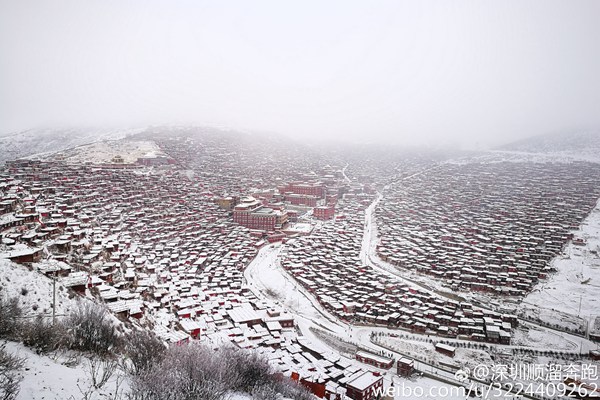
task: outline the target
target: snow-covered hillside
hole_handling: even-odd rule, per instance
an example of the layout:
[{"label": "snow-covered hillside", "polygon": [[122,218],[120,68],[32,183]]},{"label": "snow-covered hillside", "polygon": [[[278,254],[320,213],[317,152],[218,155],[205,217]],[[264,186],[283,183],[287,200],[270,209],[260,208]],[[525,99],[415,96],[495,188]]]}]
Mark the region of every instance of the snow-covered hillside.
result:
[{"label": "snow-covered hillside", "polygon": [[600,131],[580,131],[578,132],[571,132],[538,136],[521,140],[499,147],[497,150],[501,152],[505,152],[514,156],[520,153],[524,155],[532,153],[543,154],[547,156],[552,156],[558,159],[564,159],[579,160],[595,162],[600,162]]},{"label": "snow-covered hillside", "polygon": [[39,154],[46,153],[51,153],[86,144],[92,143],[103,140],[114,140],[121,139],[142,132],[146,128],[136,128],[134,129],[34,129],[11,133],[0,137],[0,165],[8,160],[28,157]]},{"label": "snow-covered hillside", "polygon": [[[25,316],[31,316],[40,314],[51,315],[52,311],[53,291],[53,283],[51,279],[40,273],[31,270],[21,265],[14,263],[9,260],[4,258],[0,258],[0,292],[6,297],[15,297],[19,299],[19,303]],[[56,315],[62,315],[67,313],[76,306],[76,300],[63,285],[58,282],[56,284]],[[34,264],[34,269],[44,266],[44,263]]]},{"label": "snow-covered hillside", "polygon": [[600,202],[579,229],[574,232],[576,242],[569,243],[563,255],[554,260],[553,267],[558,271],[536,287],[534,291],[524,299],[522,307],[548,323],[579,329],[588,329],[596,317],[600,317],[600,300],[597,295],[600,284],[600,254]]},{"label": "snow-covered hillside", "polygon": [[127,387],[127,383],[121,370],[117,369],[102,388],[93,389],[94,371],[91,364],[95,362],[75,353],[52,354],[51,356],[39,355],[30,349],[19,343],[8,342],[6,348],[8,352],[21,358],[25,359],[24,366],[22,373],[23,379],[20,386],[20,390],[16,400],[59,400],[78,399],[116,399],[115,392],[122,394],[123,390]]},{"label": "snow-covered hillside", "polygon": [[84,163],[88,162],[95,163],[110,163],[114,157],[121,156],[124,163],[134,163],[139,158],[145,156],[154,156],[158,154],[162,154],[158,146],[153,141],[141,141],[126,139],[117,140],[105,140],[72,148],[50,155],[50,158],[59,158],[68,163]]}]

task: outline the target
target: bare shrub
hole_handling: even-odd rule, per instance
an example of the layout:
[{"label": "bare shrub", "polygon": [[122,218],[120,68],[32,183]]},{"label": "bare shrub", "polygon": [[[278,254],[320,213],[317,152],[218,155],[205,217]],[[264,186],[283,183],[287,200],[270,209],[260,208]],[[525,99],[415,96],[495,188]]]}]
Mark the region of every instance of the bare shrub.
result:
[{"label": "bare shrub", "polygon": [[68,347],[73,350],[88,351],[98,355],[106,355],[120,346],[120,339],[113,324],[108,317],[107,310],[101,306],[90,302],[80,302],[77,308],[71,312],[65,321],[65,327],[69,333],[69,340]]},{"label": "bare shrub", "polygon": [[266,360],[256,353],[229,347],[214,351],[201,345],[194,344],[190,345],[170,347],[164,354],[164,359],[131,378],[131,400],[169,400],[173,399],[194,400],[215,400],[224,398],[226,394],[236,392],[245,392],[260,400],[273,400],[285,397],[297,400],[310,400],[314,398],[306,389],[286,378],[281,378],[274,375]]},{"label": "bare shrub", "polygon": [[129,373],[136,375],[149,370],[156,364],[161,361],[167,348],[157,337],[148,331],[135,331],[126,337],[125,353],[131,362],[127,369]]},{"label": "bare shrub", "polygon": [[101,389],[110,379],[114,375],[118,368],[119,363],[116,359],[108,358],[102,359],[94,357],[88,359],[89,369],[89,374],[90,378],[93,388],[97,389]]},{"label": "bare shrub", "polygon": [[25,345],[35,350],[38,354],[50,352],[59,348],[65,337],[66,331],[63,325],[59,323],[53,325],[50,321],[46,320],[43,316],[39,315],[32,320],[23,323],[21,335],[22,340]]},{"label": "bare shrub", "polygon": [[0,292],[0,338],[14,339],[20,330],[20,319],[22,315],[22,310],[16,297],[9,298]]},{"label": "bare shrub", "polygon": [[262,357],[257,353],[234,349],[229,351],[228,357],[225,361],[230,369],[236,377],[236,383],[234,388],[241,391],[250,392],[257,386],[259,387],[264,386],[272,380],[272,371],[266,359]]},{"label": "bare shrub", "polygon": [[[113,358],[103,358],[92,356],[87,359],[87,366],[85,367],[86,379],[82,380],[78,380],[77,387],[81,395],[81,400],[89,400],[103,398],[117,400],[125,399],[122,386],[124,376],[119,374],[119,363],[117,359]],[[105,388],[106,393],[98,392],[114,377],[111,388]],[[75,396],[71,396],[68,400],[78,400]]]},{"label": "bare shrub", "polygon": [[279,393],[286,398],[290,398],[296,400],[314,400],[315,398],[309,390],[303,386],[295,382],[290,379],[284,378],[286,379],[277,380],[274,384],[275,390]]},{"label": "bare shrub", "polygon": [[281,299],[282,297],[280,293],[271,288],[266,288],[265,291],[264,291],[267,296],[273,299]]},{"label": "bare shrub", "polygon": [[19,392],[22,377],[19,372],[19,371],[23,366],[25,360],[16,356],[9,354],[5,348],[5,343],[0,346],[0,400],[12,400],[16,398]]},{"label": "bare shrub", "polygon": [[133,377],[131,384],[131,398],[137,400],[174,400],[178,399],[187,400],[201,399],[206,400],[217,400],[222,398],[229,389],[228,385],[221,379],[223,365],[211,350],[199,345],[171,347],[159,364],[150,370]]},{"label": "bare shrub", "polygon": [[281,396],[273,387],[269,385],[265,385],[261,386],[257,385],[252,389],[251,394],[253,400],[277,400],[281,398]]}]

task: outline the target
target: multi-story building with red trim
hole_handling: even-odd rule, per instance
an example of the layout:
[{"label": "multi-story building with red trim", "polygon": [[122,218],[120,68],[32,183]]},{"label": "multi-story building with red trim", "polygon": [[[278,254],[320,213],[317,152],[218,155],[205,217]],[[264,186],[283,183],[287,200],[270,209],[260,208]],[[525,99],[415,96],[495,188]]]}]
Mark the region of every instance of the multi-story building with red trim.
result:
[{"label": "multi-story building with red trim", "polygon": [[264,206],[260,201],[255,199],[252,197],[248,197],[241,199],[240,203],[233,208],[233,221],[250,229],[262,230],[267,231],[272,231],[283,228],[287,222],[287,212],[284,210],[276,210]]}]

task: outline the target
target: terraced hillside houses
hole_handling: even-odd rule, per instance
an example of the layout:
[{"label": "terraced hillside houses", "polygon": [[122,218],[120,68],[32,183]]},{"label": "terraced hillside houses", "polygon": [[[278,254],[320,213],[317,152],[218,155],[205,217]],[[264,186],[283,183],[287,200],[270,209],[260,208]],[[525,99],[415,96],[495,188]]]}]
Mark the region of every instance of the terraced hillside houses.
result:
[{"label": "terraced hillside houses", "polygon": [[519,297],[529,292],[540,279],[544,279],[552,272],[551,261],[573,237],[572,233],[595,206],[600,194],[600,167],[596,164],[580,162],[570,163],[532,163],[499,162],[491,163],[444,164],[439,168],[389,188],[375,211],[379,241],[376,254],[383,260],[397,267],[428,275],[446,284],[449,289]]}]

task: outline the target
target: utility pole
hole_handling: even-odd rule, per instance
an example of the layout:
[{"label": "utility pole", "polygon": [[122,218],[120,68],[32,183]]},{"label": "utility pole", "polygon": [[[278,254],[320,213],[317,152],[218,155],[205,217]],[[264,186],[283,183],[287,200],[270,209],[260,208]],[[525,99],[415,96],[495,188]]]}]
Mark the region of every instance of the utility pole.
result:
[{"label": "utility pole", "polygon": [[55,270],[54,276],[52,280],[53,284],[53,292],[52,311],[52,323],[53,327],[55,325],[56,307],[56,272]]},{"label": "utility pole", "polygon": [[590,314],[589,319],[586,320],[586,327],[585,338],[589,340],[589,332],[590,328],[589,328],[591,320],[592,322],[593,320],[593,314]]}]

